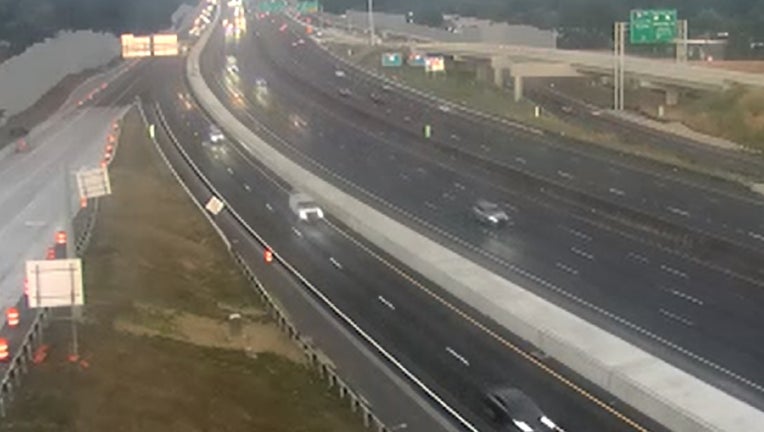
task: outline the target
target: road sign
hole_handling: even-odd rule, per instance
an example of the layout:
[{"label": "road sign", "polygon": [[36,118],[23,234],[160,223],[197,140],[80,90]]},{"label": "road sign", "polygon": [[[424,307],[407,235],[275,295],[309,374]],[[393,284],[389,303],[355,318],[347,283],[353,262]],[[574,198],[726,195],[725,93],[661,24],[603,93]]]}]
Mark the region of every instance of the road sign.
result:
[{"label": "road sign", "polygon": [[426,65],[426,58],[424,55],[420,54],[415,54],[413,53],[409,55],[408,60],[408,65],[414,67],[425,67]]},{"label": "road sign", "polygon": [[300,14],[317,13],[319,10],[319,5],[318,1],[303,1],[297,3],[297,9],[296,7],[297,12],[302,13]]},{"label": "road sign", "polygon": [[443,56],[429,56],[425,58],[425,68],[426,72],[440,72],[445,71],[445,64]]},{"label": "road sign", "polygon": [[397,53],[393,52],[394,53],[383,53],[381,59],[383,67],[398,67],[402,66],[402,57],[401,53]]},{"label": "road sign", "polygon": [[28,285],[28,300],[30,308],[72,306],[84,305],[84,301],[82,277],[82,264],[80,259],[57,259],[59,260],[26,261],[26,278]]},{"label": "road sign", "polygon": [[630,13],[630,42],[633,44],[661,44],[674,43],[677,37],[677,11],[673,9],[649,9],[645,10],[632,10]]},{"label": "road sign", "polygon": [[205,207],[209,212],[216,216],[223,210],[224,204],[221,200],[214,196],[212,196],[207,203]]},{"label": "road sign", "polygon": [[282,0],[263,0],[265,1],[260,1],[257,7],[257,11],[264,13],[278,13],[283,12],[286,8],[286,1]]},{"label": "road sign", "polygon": [[151,36],[135,36],[132,34],[121,34],[122,56],[124,58],[132,58],[151,57]]},{"label": "road sign", "polygon": [[152,37],[152,51],[154,56],[175,56],[179,55],[179,47],[177,34],[154,34]]},{"label": "road sign", "polygon": [[106,167],[100,167],[98,168],[78,171],[76,176],[79,193],[79,197],[82,199],[87,199],[110,195],[111,191],[110,181],[108,171]]}]

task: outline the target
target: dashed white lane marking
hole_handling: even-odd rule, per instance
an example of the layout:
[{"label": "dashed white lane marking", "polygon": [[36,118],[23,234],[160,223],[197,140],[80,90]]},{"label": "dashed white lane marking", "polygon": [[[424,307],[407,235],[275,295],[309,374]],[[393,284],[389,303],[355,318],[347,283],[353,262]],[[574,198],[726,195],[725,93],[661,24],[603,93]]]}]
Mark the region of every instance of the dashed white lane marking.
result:
[{"label": "dashed white lane marking", "polygon": [[378,298],[379,301],[389,308],[389,309],[394,310],[396,309],[394,305],[388,300],[383,297],[384,296],[379,295]]},{"label": "dashed white lane marking", "polygon": [[555,265],[562,270],[569,273],[574,275],[578,275],[580,273],[576,269],[559,262],[558,261]]},{"label": "dashed white lane marking", "polygon": [[463,356],[450,347],[446,347],[446,351],[466,366],[470,365],[469,361]]},{"label": "dashed white lane marking", "polygon": [[233,170],[229,167],[228,166],[227,171],[228,173],[232,175],[234,174]]},{"label": "dashed white lane marking", "polygon": [[245,190],[250,191],[251,191],[251,187],[247,184],[245,183],[243,186]]},{"label": "dashed white lane marking", "polygon": [[408,175],[404,174],[405,173],[400,173],[399,176],[402,180],[406,181],[410,180],[409,179]]},{"label": "dashed white lane marking", "polygon": [[665,208],[672,213],[685,217],[689,217],[690,213],[684,210],[674,207],[669,207],[671,206]]},{"label": "dashed white lane marking", "polygon": [[573,254],[583,257],[589,260],[594,260],[594,256],[591,254],[580,249],[573,247],[570,249]]},{"label": "dashed white lane marking", "polygon": [[578,231],[574,229],[566,227],[562,225],[558,227],[569,233],[583,240],[587,241],[591,241],[592,237],[580,231]]},{"label": "dashed white lane marking", "polygon": [[336,268],[341,269],[342,269],[342,265],[333,257],[330,257],[330,261]]},{"label": "dashed white lane marking", "polygon": [[667,291],[673,295],[700,306],[701,306],[705,303],[703,301],[695,297],[683,292],[673,289],[668,289]]},{"label": "dashed white lane marking", "polygon": [[518,157],[516,157],[515,160],[517,162],[524,165],[528,163],[527,162],[524,158]]},{"label": "dashed white lane marking", "polygon": [[454,182],[454,187],[460,190],[465,190],[466,188],[465,186],[457,182]]},{"label": "dashed white lane marking", "polygon": [[299,237],[302,237],[303,235],[296,227],[292,227],[293,232]]},{"label": "dashed white lane marking", "polygon": [[679,322],[685,325],[689,326],[693,326],[694,322],[684,317],[661,308],[659,311],[661,314],[671,319]]},{"label": "dashed white lane marking", "polygon": [[613,188],[609,188],[609,192],[615,195],[621,196],[625,196],[625,192],[619,189]]},{"label": "dashed white lane marking", "polygon": [[438,207],[434,204],[430,202],[427,201],[423,204],[427,207],[433,210],[436,210],[437,208]]},{"label": "dashed white lane marking", "polygon": [[640,262],[646,264],[650,263],[648,258],[641,255],[633,252],[629,252],[627,255],[628,257]]},{"label": "dashed white lane marking", "polygon": [[265,205],[267,209],[271,212],[275,211],[274,210],[272,206],[268,203],[265,204]]},{"label": "dashed white lane marking", "polygon": [[563,171],[557,171],[557,173],[559,176],[564,178],[570,180],[574,178],[573,175],[567,172]]},{"label": "dashed white lane marking", "polygon": [[760,241],[764,241],[764,235],[754,232],[749,231],[748,234],[751,237],[755,239]]},{"label": "dashed white lane marking", "polygon": [[666,272],[679,277],[686,279],[689,278],[687,274],[681,271],[665,265],[661,265],[660,268]]}]

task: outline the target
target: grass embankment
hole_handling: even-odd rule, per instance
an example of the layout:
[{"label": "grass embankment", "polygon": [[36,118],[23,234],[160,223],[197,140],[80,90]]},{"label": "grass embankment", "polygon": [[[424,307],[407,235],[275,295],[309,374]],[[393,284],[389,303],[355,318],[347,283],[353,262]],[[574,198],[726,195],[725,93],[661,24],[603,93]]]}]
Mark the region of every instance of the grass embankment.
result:
[{"label": "grass embankment", "polygon": [[764,151],[764,89],[745,88],[739,85],[722,92],[706,93],[699,97],[690,99],[669,111],[671,117],[700,132],[710,135],[728,139],[758,151]]},{"label": "grass embankment", "polygon": [[[361,431],[360,422],[302,362],[302,355],[268,317],[228,255],[224,245],[173,178],[146,137],[135,110],[125,120],[117,158],[111,170],[114,194],[103,201],[92,241],[84,259],[86,296],[85,322],[80,325],[81,363],[68,362],[69,323],[54,320],[45,338],[52,345],[49,358],[30,372],[7,418],[0,425],[0,431],[138,431],[142,432],[239,431]],[[231,333],[225,320],[232,311],[243,314],[241,335]]]},{"label": "grass embankment", "polygon": [[[490,83],[478,81],[473,71],[453,71],[441,76],[428,76],[419,68],[404,67],[398,68],[382,68],[380,58],[382,53],[389,50],[379,49],[373,50],[366,47],[353,47],[341,44],[327,44],[332,51],[367,69],[376,71],[400,82],[450,101],[460,103],[486,113],[523,123],[543,130],[560,133],[578,140],[586,146],[592,144],[723,180],[730,181],[747,185],[752,181],[737,173],[727,172],[700,162],[681,153],[677,153],[668,148],[661,148],[648,144],[638,144],[626,142],[617,134],[591,130],[580,125],[567,122],[560,118],[542,110],[540,117],[535,117],[534,105],[525,99],[516,103],[510,90],[499,89]],[[699,126],[707,121],[704,116],[699,116],[694,119],[698,126],[688,120],[688,125],[700,131],[719,136],[720,134]],[[762,112],[761,127],[764,128],[764,112]],[[764,91],[761,104],[764,108]],[[729,127],[720,125],[719,130]],[[726,113],[728,117],[736,114]],[[350,47],[352,52],[348,55]]]}]

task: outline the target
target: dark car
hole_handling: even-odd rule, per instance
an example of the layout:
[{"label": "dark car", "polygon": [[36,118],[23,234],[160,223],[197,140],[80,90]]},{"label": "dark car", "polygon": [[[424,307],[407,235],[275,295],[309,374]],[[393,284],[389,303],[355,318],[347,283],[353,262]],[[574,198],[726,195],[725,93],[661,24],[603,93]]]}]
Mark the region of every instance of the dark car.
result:
[{"label": "dark car", "polygon": [[484,397],[485,407],[492,420],[508,430],[515,430],[525,432],[564,432],[551,419],[544,414],[534,401],[519,389],[511,387],[504,387],[488,391]]},{"label": "dark car", "polygon": [[508,214],[495,203],[485,200],[480,199],[472,206],[472,213],[475,218],[481,222],[493,226],[498,226],[507,223],[509,220]]}]

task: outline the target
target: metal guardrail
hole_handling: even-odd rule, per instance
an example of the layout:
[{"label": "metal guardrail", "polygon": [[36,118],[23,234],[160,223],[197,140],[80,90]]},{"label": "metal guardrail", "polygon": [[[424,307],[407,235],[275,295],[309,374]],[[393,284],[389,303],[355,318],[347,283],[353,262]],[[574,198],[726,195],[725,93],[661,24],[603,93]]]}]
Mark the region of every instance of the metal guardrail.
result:
[{"label": "metal guardrail", "polygon": [[[275,320],[279,328],[303,351],[310,365],[316,369],[321,377],[327,380],[329,388],[336,388],[341,399],[347,399],[350,403],[349,407],[354,412],[360,412],[365,427],[373,427],[376,432],[389,432],[390,430],[374,413],[367,402],[353,389],[351,385],[342,379],[334,368],[333,363],[328,357],[313,345],[309,339],[302,336],[297,328],[291,321],[243,259],[234,249],[219,227],[199,203],[172,166],[155,138],[153,141],[160,155],[176,179],[199,209],[206,217],[226,245],[233,258],[264,303],[266,308]],[[224,199],[199,169],[180,144],[167,123],[162,112],[157,108],[158,117],[174,146],[179,152],[184,160],[209,191],[224,202],[236,221],[264,248],[271,248],[235,211]],[[315,290],[309,282],[281,257],[274,253],[274,257],[304,286]],[[144,121],[148,124],[144,111],[139,104],[139,110]]]}]

